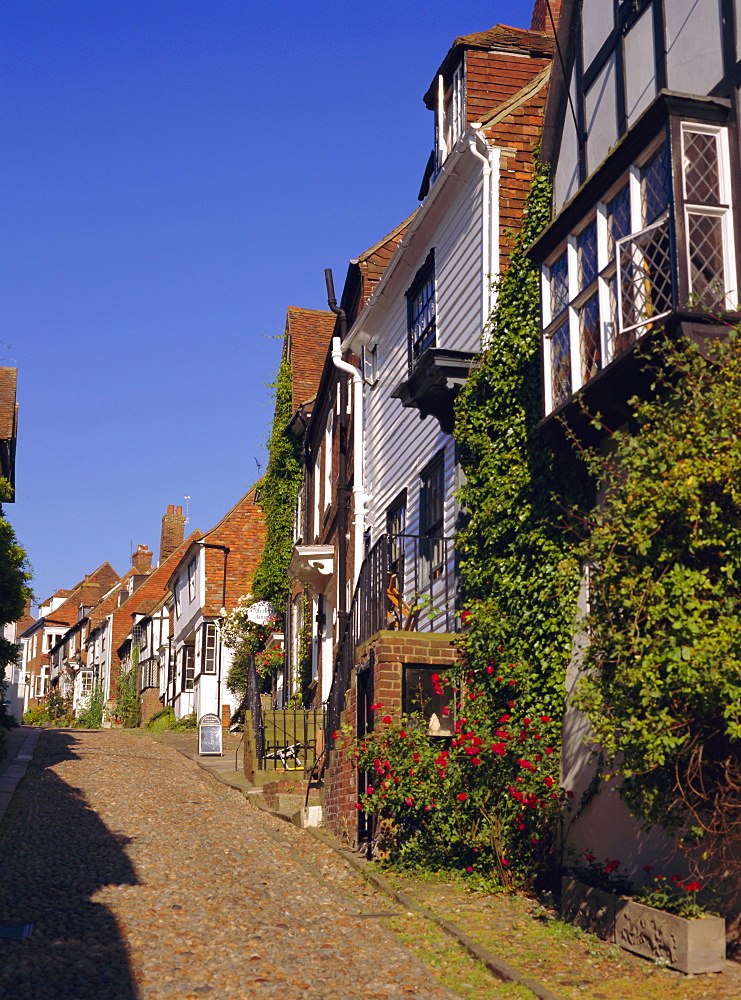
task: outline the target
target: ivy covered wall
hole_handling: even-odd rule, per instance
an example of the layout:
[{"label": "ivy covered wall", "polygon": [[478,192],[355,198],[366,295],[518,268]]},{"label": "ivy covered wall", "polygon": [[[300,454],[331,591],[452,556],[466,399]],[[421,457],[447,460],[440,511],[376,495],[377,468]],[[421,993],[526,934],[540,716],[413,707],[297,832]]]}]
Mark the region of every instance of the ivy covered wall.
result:
[{"label": "ivy covered wall", "polygon": [[564,526],[563,507],[580,499],[577,477],[561,477],[554,456],[536,426],[542,415],[539,271],[526,257],[525,249],[549,221],[550,185],[546,172],[536,173],[526,209],[524,225],[506,272],[497,286],[497,305],[484,335],[484,345],[477,365],[457,400],[455,434],[466,482],[458,497],[468,519],[457,538],[470,625],[463,641],[468,665],[477,670],[505,656],[526,666],[519,702],[523,710],[537,710],[553,719],[550,741],[557,746],[564,697],[564,675],[570,658],[580,571]]},{"label": "ivy covered wall", "polygon": [[253,584],[253,595],[256,600],[269,600],[277,611],[282,612],[288,590],[287,569],[292,555],[295,508],[302,480],[301,447],[300,441],[289,433],[286,428],[292,415],[292,376],[290,360],[284,352],[274,385],[275,393],[274,415],[269,445],[269,454],[267,471],[260,484],[260,505],[264,511],[266,527],[266,539],[263,553],[256,569]]}]

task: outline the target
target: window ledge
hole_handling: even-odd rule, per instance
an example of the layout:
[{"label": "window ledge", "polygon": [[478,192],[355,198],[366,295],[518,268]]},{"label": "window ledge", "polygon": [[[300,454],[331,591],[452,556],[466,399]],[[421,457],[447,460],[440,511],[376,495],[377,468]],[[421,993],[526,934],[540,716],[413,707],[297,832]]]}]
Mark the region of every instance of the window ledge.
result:
[{"label": "window ledge", "polygon": [[429,348],[422,353],[407,379],[401,382],[392,392],[392,397],[399,399],[404,407],[418,409],[421,417],[434,416],[438,421],[443,432],[452,434],[454,421],[454,401],[458,392],[467,380],[473,360],[477,355],[473,352],[446,350],[438,348]]}]

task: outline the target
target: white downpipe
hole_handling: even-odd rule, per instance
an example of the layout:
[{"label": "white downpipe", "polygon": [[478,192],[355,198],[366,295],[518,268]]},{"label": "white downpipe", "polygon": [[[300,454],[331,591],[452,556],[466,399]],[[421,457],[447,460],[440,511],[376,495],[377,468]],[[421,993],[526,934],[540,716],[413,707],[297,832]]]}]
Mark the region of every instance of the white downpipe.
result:
[{"label": "white downpipe", "polygon": [[363,559],[365,519],[365,496],[363,470],[363,381],[361,371],[342,359],[341,343],[339,337],[333,337],[331,354],[332,360],[336,368],[352,376],[353,399],[352,404],[353,434],[353,542],[354,566],[351,593],[353,593]]},{"label": "white downpipe", "polygon": [[437,108],[437,123],[438,139],[439,161],[436,167],[439,169],[447,158],[448,154],[447,143],[445,135],[445,91],[443,74],[438,74],[438,81]]},{"label": "white downpipe", "polygon": [[486,325],[492,310],[492,281],[494,276],[492,266],[493,255],[491,215],[492,167],[488,156],[482,153],[477,147],[477,135],[470,135],[469,140],[469,147],[472,154],[481,161],[483,177],[482,206],[482,269],[483,277],[482,296],[483,324]]}]

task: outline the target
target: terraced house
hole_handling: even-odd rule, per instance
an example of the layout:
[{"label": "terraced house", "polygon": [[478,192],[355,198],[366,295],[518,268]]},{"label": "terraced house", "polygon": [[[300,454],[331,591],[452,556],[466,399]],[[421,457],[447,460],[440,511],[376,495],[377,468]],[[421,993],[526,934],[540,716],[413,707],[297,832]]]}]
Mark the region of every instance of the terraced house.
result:
[{"label": "terraced house", "polygon": [[[338,307],[330,284],[329,303],[336,316],[332,347],[306,433],[307,461],[299,545],[294,549],[293,576],[313,592],[312,637],[323,658],[321,701],[327,702],[327,742],[332,751],[332,734],[344,720],[359,737],[373,728],[373,703],[413,710],[426,704],[431,733],[443,734],[448,726],[430,676],[457,656],[452,641],[459,627],[462,602],[456,565],[455,536],[461,514],[454,497],[460,474],[452,433],[454,398],[466,378],[494,302],[493,282],[506,264],[521,218],[533,168],[533,151],[539,137],[552,62],[553,39],[546,29],[546,5],[538,2],[530,30],[500,26],[455,40],[424,96],[434,120],[434,147],[423,174],[418,210],[350,266]],[[358,777],[336,751],[330,752],[324,819],[333,831],[358,844],[371,836],[365,817],[354,809]],[[330,658],[332,663],[331,688],[327,684]]]},{"label": "terraced house", "polygon": [[[618,429],[631,415],[628,398],[648,392],[651,376],[641,368],[638,349],[665,335],[683,334],[703,348],[739,318],[739,206],[741,183],[738,119],[741,72],[741,2],[731,0],[564,0],[560,39],[564,60],[555,62],[541,150],[553,176],[553,218],[530,252],[542,269],[542,305],[544,430],[560,448],[564,423],[585,443],[599,437],[583,414],[600,412],[605,428]],[[642,838],[616,796],[603,795],[572,830],[572,842],[578,852],[597,843],[612,857],[630,837],[632,867],[637,870],[656,851],[656,843]],[[583,746],[586,720],[572,709],[566,717],[563,768],[565,786],[584,792],[593,774]],[[579,671],[572,669],[569,684],[572,688]]]}]

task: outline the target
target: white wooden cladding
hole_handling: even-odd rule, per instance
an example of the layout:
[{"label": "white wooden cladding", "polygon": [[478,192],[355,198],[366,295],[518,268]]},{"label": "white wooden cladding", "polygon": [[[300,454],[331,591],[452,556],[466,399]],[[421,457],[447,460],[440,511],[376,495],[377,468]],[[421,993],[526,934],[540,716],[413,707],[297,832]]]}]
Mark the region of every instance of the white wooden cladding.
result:
[{"label": "white wooden cladding", "polygon": [[[435,417],[420,418],[418,411],[403,408],[399,400],[391,397],[393,389],[408,376],[407,299],[400,293],[388,306],[381,300],[376,307],[387,309],[378,326],[378,380],[374,386],[365,386],[364,426],[366,487],[368,492],[367,523],[373,543],[386,529],[386,511],[403,489],[407,490],[407,534],[419,534],[420,474],[434,457],[443,449],[445,477],[444,536],[454,535],[456,516],[454,495],[456,475],[452,436],[442,432]],[[482,218],[481,203],[483,188],[481,173],[478,169],[459,192],[432,236],[426,243],[406,248],[404,252],[414,258],[407,261],[411,277],[422,266],[430,249],[434,246],[437,314],[437,347],[455,350],[478,351],[484,321],[482,297]]]}]

